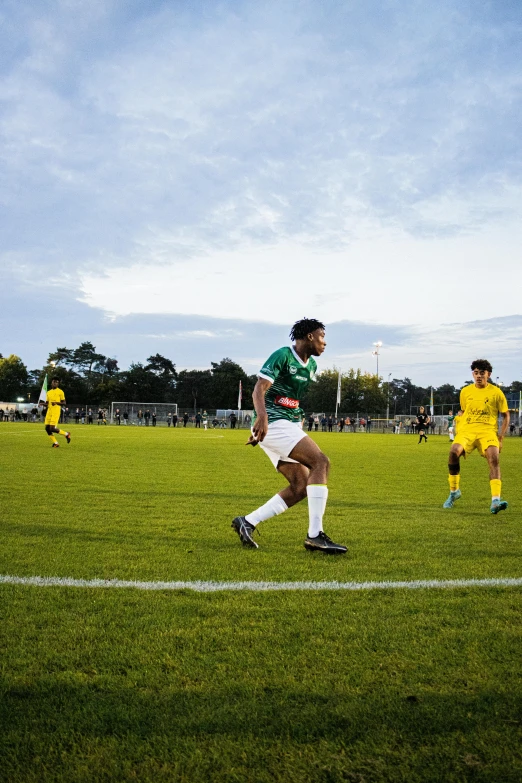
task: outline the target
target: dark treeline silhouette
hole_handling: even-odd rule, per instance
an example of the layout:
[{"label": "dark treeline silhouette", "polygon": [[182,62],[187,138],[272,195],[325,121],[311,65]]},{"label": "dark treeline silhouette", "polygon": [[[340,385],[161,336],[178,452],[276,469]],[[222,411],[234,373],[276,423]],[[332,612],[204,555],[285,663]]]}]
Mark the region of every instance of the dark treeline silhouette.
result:
[{"label": "dark treeline silhouette", "polygon": [[[14,402],[19,398],[33,402],[37,400],[45,373],[58,376],[70,404],[105,405],[113,401],[178,403],[180,409],[198,409],[237,408],[239,381],[243,388],[242,408],[252,408],[252,392],[257,379],[257,375],[248,375],[240,365],[227,358],[211,363],[210,368],[203,370],[177,370],[174,361],[159,354],[149,356],[145,364],[133,362],[127,370],[120,370],[117,361],[97,352],[92,342],[83,342],[77,349],[59,348],[49,354],[46,365],[42,369],[29,371],[21,358],[11,355],[4,359],[0,353],[0,400]],[[388,409],[390,416],[412,413],[419,405],[430,405],[431,388],[414,385],[409,378],[395,379],[385,383],[375,375],[351,369],[342,376],[340,411],[359,412],[376,415]],[[322,372],[301,402],[304,410],[333,412],[337,395],[338,371],[327,369]],[[460,387],[445,384],[433,389],[435,406],[457,406],[460,388],[471,382],[471,378],[464,378]],[[504,393],[518,393],[522,388],[522,382],[516,380],[509,387],[503,386]]]}]

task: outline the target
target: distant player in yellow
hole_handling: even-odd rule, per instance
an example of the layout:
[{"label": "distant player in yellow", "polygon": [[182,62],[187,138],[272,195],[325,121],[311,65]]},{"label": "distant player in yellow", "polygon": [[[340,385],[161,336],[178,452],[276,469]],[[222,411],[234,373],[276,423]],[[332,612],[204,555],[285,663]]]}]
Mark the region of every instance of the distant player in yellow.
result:
[{"label": "distant player in yellow", "polygon": [[[463,388],[460,394],[460,407],[457,430],[449,455],[449,475],[450,495],[442,507],[450,509],[461,496],[459,485],[460,477],[460,456],[470,454],[475,448],[489,463],[491,493],[492,497],[490,512],[496,514],[508,508],[508,503],[501,499],[501,478],[499,460],[503,439],[509,427],[509,412],[506,398],[500,388],[489,383],[492,371],[492,367],[488,360],[481,359],[474,361],[471,365],[474,383]],[[502,420],[499,432],[498,425],[499,414]]]},{"label": "distant player in yellow", "polygon": [[58,448],[59,445],[55,437],[54,433],[60,434],[66,438],[67,443],[70,443],[71,439],[70,433],[60,429],[57,426],[59,422],[62,408],[66,404],[64,392],[59,387],[59,378],[53,377],[51,381],[51,389],[47,392],[45,405],[47,409],[45,420],[45,429],[52,442],[52,448]]}]

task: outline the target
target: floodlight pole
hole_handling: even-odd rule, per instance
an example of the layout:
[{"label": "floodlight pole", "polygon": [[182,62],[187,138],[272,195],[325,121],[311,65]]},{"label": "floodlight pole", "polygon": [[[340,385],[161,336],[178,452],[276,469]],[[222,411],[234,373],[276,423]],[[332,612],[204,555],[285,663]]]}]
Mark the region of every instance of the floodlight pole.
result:
[{"label": "floodlight pole", "polygon": [[388,429],[389,419],[389,386],[390,380],[392,373],[388,373],[387,390],[387,402],[386,423],[386,429]]},{"label": "floodlight pole", "polygon": [[379,377],[379,355],[380,347],[382,347],[382,341],[378,341],[373,343],[375,347],[372,353],[376,358],[376,373],[378,379]]}]

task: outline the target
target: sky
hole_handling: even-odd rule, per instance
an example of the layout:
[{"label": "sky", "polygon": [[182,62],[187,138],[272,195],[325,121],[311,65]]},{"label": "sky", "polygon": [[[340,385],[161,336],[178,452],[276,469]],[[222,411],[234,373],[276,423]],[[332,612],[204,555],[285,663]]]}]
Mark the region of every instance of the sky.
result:
[{"label": "sky", "polygon": [[51,350],[89,340],[123,367],[159,352],[183,368],[205,368],[227,355],[253,374],[272,350],[287,343],[290,324],[306,315],[326,323],[328,346],[319,365],[376,372],[373,342],[381,341],[378,373],[426,385],[465,382],[473,358],[489,358],[500,381],[522,380],[522,154],[522,5],[517,1],[341,0],[223,0],[3,0],[0,13],[0,354],[18,353],[30,369],[42,366]]}]

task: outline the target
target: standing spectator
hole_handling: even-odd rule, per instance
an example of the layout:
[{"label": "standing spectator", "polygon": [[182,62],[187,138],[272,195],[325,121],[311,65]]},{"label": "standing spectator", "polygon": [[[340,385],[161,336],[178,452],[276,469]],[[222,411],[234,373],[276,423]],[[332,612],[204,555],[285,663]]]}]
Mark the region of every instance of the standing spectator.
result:
[{"label": "standing spectator", "polygon": [[251,418],[250,414],[246,414],[244,418],[245,426],[248,428],[250,428],[252,418],[251,420]]},{"label": "standing spectator", "polygon": [[322,432],[326,432],[327,430],[327,419],[324,413],[321,419],[321,428]]},{"label": "standing spectator", "polygon": [[233,411],[230,415],[230,423],[231,429],[235,429],[237,421],[237,417],[235,413]]},{"label": "standing spectator", "polygon": [[436,422],[434,418],[431,418],[429,425],[430,429],[430,433],[433,435],[435,434],[436,424]]},{"label": "standing spectator", "polygon": [[352,430],[355,434],[356,428],[356,420],[354,417],[350,417],[350,418],[349,422],[352,428]]},{"label": "standing spectator", "polygon": [[[38,409],[35,407],[34,407],[31,412],[32,420],[33,423],[36,423],[38,413]],[[1,422],[1,417],[0,420]]]},{"label": "standing spectator", "polygon": [[316,414],[314,417],[314,429],[317,433],[319,426],[319,418]]},{"label": "standing spectator", "polygon": [[67,406],[65,409],[64,407],[63,414],[64,422],[66,422],[67,424],[69,417],[69,409]]},{"label": "standing spectator", "polygon": [[310,414],[309,418],[308,419],[308,431],[312,431],[314,420],[313,414]]},{"label": "standing spectator", "polygon": [[157,419],[156,411],[154,410],[152,413],[152,426],[155,427],[156,427]]},{"label": "standing spectator", "polygon": [[405,427],[405,434],[410,434],[411,424],[411,419],[409,418],[407,418],[404,423]]},{"label": "standing spectator", "polygon": [[79,424],[80,420],[80,410],[77,408],[75,411],[75,423],[78,424]]},{"label": "standing spectator", "polygon": [[371,432],[372,422],[371,416],[368,416],[366,422],[366,432]]},{"label": "standing spectator", "polygon": [[189,417],[188,413],[185,412],[183,416],[183,427],[186,428],[189,418]]},{"label": "standing spectator", "polygon": [[92,425],[93,423],[93,414],[92,409],[89,408],[88,411],[88,424]]},{"label": "standing spectator", "polygon": [[116,423],[117,425],[121,425],[121,414],[119,408],[117,408],[115,412],[115,417]]},{"label": "standing spectator", "polygon": [[82,407],[80,417],[81,415],[81,423],[84,424],[85,424],[86,414],[85,408],[84,410]]},{"label": "standing spectator", "polygon": [[345,421],[342,416],[341,416],[338,421],[338,428],[339,432],[343,432]]},{"label": "standing spectator", "polygon": [[148,409],[146,409],[144,414],[145,426],[147,426],[147,428],[150,424],[150,416],[151,418],[150,410]]},{"label": "standing spectator", "polygon": [[202,417],[204,430],[207,430],[208,428],[208,414],[206,410],[204,410],[203,413]]},{"label": "standing spectator", "polygon": [[168,428],[170,428],[172,421],[172,416],[171,412],[168,412],[167,415],[167,424]]},{"label": "standing spectator", "polygon": [[103,411],[100,407],[98,410],[98,418],[97,423],[99,427],[103,422]]},{"label": "standing spectator", "polygon": [[212,419],[212,424],[213,428],[218,428],[219,424],[219,421],[215,416],[213,420]]},{"label": "standing spectator", "polygon": [[128,425],[128,421],[129,415],[128,411],[124,411],[123,415],[124,425],[126,426]]},{"label": "standing spectator", "polygon": [[173,414],[172,418],[173,428],[177,428],[178,418],[177,414]]},{"label": "standing spectator", "polygon": [[330,415],[329,414],[328,421],[328,432],[332,432],[333,430],[333,417]]},{"label": "standing spectator", "polygon": [[196,428],[200,428],[201,426],[201,416],[200,412],[197,412],[195,418],[195,426]]}]

